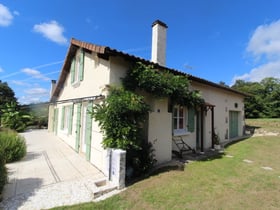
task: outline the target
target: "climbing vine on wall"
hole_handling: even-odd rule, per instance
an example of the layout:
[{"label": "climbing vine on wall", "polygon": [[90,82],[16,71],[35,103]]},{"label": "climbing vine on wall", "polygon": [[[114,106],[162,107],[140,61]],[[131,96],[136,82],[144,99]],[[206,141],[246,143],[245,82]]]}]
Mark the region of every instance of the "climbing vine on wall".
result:
[{"label": "climbing vine on wall", "polygon": [[189,81],[187,77],[182,75],[175,75],[167,71],[160,71],[149,65],[138,62],[133,67],[129,69],[125,78],[123,78],[123,87],[111,87],[108,97],[106,98],[104,102],[95,106],[92,111],[92,116],[98,121],[101,128],[105,135],[103,142],[103,146],[106,148],[119,148],[127,151],[127,159],[134,170],[140,170],[139,173],[144,172],[151,168],[155,161],[152,154],[152,147],[147,142],[142,135],[142,128],[148,115],[149,107],[144,101],[144,97],[136,93],[144,91],[156,97],[169,97],[173,104],[177,104],[190,106],[194,106],[202,103],[203,101],[198,92],[189,90]]},{"label": "climbing vine on wall", "polygon": [[123,79],[123,83],[125,88],[133,91],[137,89],[143,90],[157,97],[170,97],[173,104],[177,104],[189,106],[195,106],[204,103],[198,91],[191,91],[189,88],[189,81],[186,75],[175,75],[167,70],[163,71],[156,70],[152,65],[146,65],[142,63],[138,62],[132,67],[128,70],[127,76]]},{"label": "climbing vine on wall", "polygon": [[143,97],[125,89],[120,87],[110,87],[110,93],[106,99],[103,104],[97,104],[93,109],[92,116],[98,121],[101,128],[105,133],[105,136],[103,142],[103,146],[106,148],[118,148],[126,150],[130,148],[139,148],[140,143],[138,138],[139,136],[139,123],[142,123],[145,119],[146,113],[147,115],[149,109],[148,105],[144,102]]}]

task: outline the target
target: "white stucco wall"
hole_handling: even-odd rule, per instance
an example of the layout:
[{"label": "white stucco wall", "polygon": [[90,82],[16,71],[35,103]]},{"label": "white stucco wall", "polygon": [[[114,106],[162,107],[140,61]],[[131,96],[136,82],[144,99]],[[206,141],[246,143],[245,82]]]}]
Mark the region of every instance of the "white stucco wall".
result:
[{"label": "white stucco wall", "polygon": [[105,84],[109,84],[110,76],[110,65],[109,61],[99,58],[98,57],[96,53],[88,54],[90,53],[85,53],[84,62],[84,80],[75,84],[71,84],[71,79],[70,72],[67,76],[66,81],[65,81],[63,90],[60,93],[58,101],[59,100],[63,100],[77,98],[87,97],[92,96],[96,96],[101,94]]},{"label": "white stucco wall", "polygon": [[164,99],[155,99],[151,101],[152,107],[152,112],[149,113],[149,119],[148,136],[148,140],[152,143],[155,150],[155,157],[157,161],[157,165],[158,164],[171,160],[172,156],[172,129],[171,131],[172,114],[168,112],[168,99],[166,98]]},{"label": "white stucco wall", "polygon": [[[60,101],[71,99],[87,97],[97,96],[101,94],[106,96],[107,92],[107,86],[111,85],[115,86],[120,85],[121,81],[120,78],[124,76],[128,67],[128,66],[122,58],[112,57],[108,60],[103,59],[98,57],[96,53],[85,53],[84,62],[84,80],[74,84],[71,84],[71,74],[69,73],[66,78],[64,85],[57,100]],[[107,152],[102,146],[103,134],[100,129],[97,122],[93,118],[92,127],[92,133],[90,162],[102,171],[106,173],[106,158]],[[61,130],[62,107],[68,105],[73,104],[73,102],[69,102],[65,103],[59,103],[53,106],[59,109],[58,124],[58,129],[57,136],[67,143],[71,147],[75,149],[76,142],[77,128],[77,104],[74,104],[73,116],[72,125],[72,133],[70,134],[65,130]],[[84,129],[83,120],[84,116],[83,111],[84,107],[86,107],[88,102],[82,102],[81,113],[80,142],[81,142],[82,137]]]},{"label": "white stucco wall", "polygon": [[[245,125],[244,118],[244,104],[243,100],[244,100],[243,96],[231,92],[206,85],[200,83],[192,82],[192,88],[200,91],[202,95],[206,102],[215,105],[214,110],[214,125],[215,131],[219,136],[221,141],[225,141],[228,140],[229,126],[229,111],[235,111],[239,112],[239,120],[240,124],[238,126],[238,136],[243,136],[243,126]],[[205,119],[205,130],[206,128],[205,137],[205,141],[206,145],[211,145],[211,141],[207,140],[211,138],[211,111],[209,110]],[[234,106],[237,104],[237,107]]]}]

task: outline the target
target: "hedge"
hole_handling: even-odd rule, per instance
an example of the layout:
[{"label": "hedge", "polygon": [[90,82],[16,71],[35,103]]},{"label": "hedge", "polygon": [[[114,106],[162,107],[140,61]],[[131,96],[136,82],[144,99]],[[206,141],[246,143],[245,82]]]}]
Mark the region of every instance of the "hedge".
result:
[{"label": "hedge", "polygon": [[21,136],[17,134],[17,132],[7,129],[0,131],[0,147],[3,151],[4,152],[5,162],[8,163],[12,162],[17,161],[24,157],[26,153],[26,145],[24,137]]},{"label": "hedge", "polygon": [[5,166],[5,162],[4,153],[3,149],[0,148],[0,202],[1,200],[1,193],[7,180],[7,171]]}]

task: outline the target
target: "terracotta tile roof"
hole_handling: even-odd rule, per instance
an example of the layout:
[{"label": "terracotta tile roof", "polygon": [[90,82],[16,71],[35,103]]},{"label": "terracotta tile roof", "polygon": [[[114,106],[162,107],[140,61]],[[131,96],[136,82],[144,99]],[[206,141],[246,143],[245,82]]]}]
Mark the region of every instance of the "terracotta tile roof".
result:
[{"label": "terracotta tile roof", "polygon": [[95,45],[90,43],[85,42],[77,40],[73,38],[71,40],[71,44],[75,45],[88,50],[91,51],[99,53],[104,54],[105,52],[106,47],[104,46]]},{"label": "terracotta tile roof", "polygon": [[235,93],[244,96],[244,97],[249,95],[246,94],[238,91],[226,86],[220,85],[216,83],[197,77],[181,71],[163,66],[145,59],[119,51],[115,49],[106,46],[96,45],[91,43],[80,41],[76,39],[72,38],[62,69],[61,73],[54,91],[51,97],[51,101],[55,101],[58,96],[60,91],[63,87],[64,82],[68,73],[69,73],[71,64],[71,61],[75,54],[77,50],[77,49],[82,48],[90,51],[95,52],[101,55],[117,55],[125,58],[132,61],[138,61],[148,65],[152,65],[157,69],[162,70],[166,70],[174,74],[180,75],[184,75],[188,76],[189,80],[194,81],[220,89],[221,89]]}]

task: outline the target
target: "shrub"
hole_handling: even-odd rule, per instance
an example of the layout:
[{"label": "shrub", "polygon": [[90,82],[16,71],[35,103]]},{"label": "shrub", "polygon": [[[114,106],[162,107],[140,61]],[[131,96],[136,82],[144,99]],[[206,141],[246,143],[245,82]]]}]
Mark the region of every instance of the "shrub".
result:
[{"label": "shrub", "polygon": [[4,153],[3,148],[2,150],[0,146],[0,202],[1,200],[1,194],[5,184],[7,180],[7,173],[5,165],[5,162]]},{"label": "shrub", "polygon": [[[127,157],[126,161],[127,167],[132,169],[131,176],[134,177],[138,177],[142,175],[147,174],[154,166],[156,162],[153,145],[149,142],[143,140],[140,145],[140,149],[134,149],[134,148],[127,150]],[[127,177],[128,181],[131,177]]]},{"label": "shrub", "polygon": [[26,152],[26,145],[24,137],[23,137],[19,135],[14,131],[10,130],[6,129],[8,130],[4,130],[0,131],[0,149],[1,147],[4,153],[5,161],[7,163],[13,162],[19,160],[25,156]]}]

